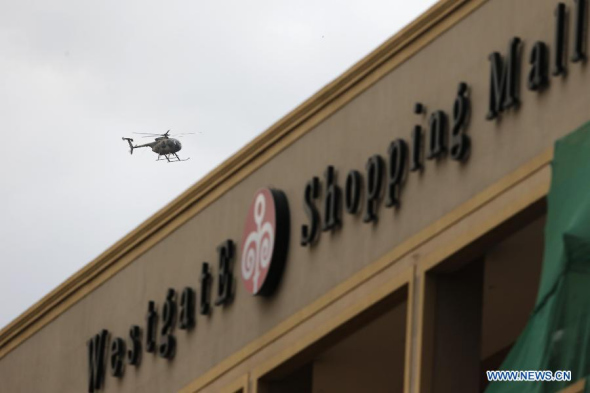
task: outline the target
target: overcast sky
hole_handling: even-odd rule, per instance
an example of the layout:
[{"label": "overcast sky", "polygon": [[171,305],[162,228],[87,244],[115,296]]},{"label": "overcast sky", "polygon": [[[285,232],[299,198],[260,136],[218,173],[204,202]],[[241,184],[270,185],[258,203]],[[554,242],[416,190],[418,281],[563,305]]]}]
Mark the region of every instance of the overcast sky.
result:
[{"label": "overcast sky", "polygon": [[[157,1],[1,0],[0,5],[0,119],[3,152],[0,158],[0,263],[0,329],[162,207],[267,128],[429,8],[435,0],[341,0]],[[179,133],[199,133],[183,138],[181,156],[191,160],[175,164],[155,162],[156,155],[147,149],[137,150],[131,157],[122,136],[134,137],[133,132],[162,133],[169,129]]]}]

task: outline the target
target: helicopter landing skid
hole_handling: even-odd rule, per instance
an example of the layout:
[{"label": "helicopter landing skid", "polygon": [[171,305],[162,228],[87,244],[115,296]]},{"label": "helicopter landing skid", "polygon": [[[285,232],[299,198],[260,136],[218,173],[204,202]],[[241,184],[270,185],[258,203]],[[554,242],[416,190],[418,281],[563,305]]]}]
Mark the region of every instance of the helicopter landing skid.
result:
[{"label": "helicopter landing skid", "polygon": [[157,160],[155,161],[165,161],[165,159],[168,163],[177,162],[181,162],[186,161],[190,159],[190,157],[185,159],[180,159],[175,153],[172,157],[172,155],[168,155],[158,156]]}]

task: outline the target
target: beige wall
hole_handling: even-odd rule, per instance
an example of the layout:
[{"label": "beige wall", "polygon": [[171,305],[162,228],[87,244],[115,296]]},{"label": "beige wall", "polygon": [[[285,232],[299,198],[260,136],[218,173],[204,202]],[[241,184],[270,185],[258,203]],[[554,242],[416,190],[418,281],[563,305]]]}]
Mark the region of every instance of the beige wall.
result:
[{"label": "beige wall", "polygon": [[[548,92],[537,94],[525,90],[526,69],[524,60],[521,85],[523,106],[516,112],[507,114],[498,122],[485,122],[489,76],[488,54],[496,50],[505,52],[510,38],[517,35],[524,40],[525,60],[533,43],[542,39],[552,44],[554,0],[491,0],[289,147],[108,281],[0,360],[0,379],[7,392],[84,392],[87,381],[86,340],[104,327],[116,335],[125,336],[131,324],[144,325],[148,300],[155,300],[161,305],[167,288],[197,287],[201,261],[212,262],[217,273],[215,247],[228,237],[239,243],[246,213],[255,191],[262,186],[271,186],[284,190],[291,206],[292,233],[286,270],[277,293],[269,300],[249,297],[238,280],[235,302],[225,309],[215,308],[210,318],[198,316],[196,329],[189,333],[177,330],[178,349],[176,358],[169,362],[145,353],[140,369],[129,367],[121,381],[107,376],[105,392],[166,392],[180,389],[216,365],[416,233],[543,152],[559,137],[568,133],[589,119],[590,76],[586,66],[571,63],[567,79],[552,79]],[[468,164],[460,165],[448,159],[427,163],[424,173],[410,175],[402,196],[402,207],[397,213],[380,205],[378,224],[363,224],[360,216],[345,215],[342,229],[332,234],[323,233],[317,246],[310,249],[299,246],[300,226],[307,221],[302,208],[303,186],[313,176],[320,176],[327,165],[335,165],[341,186],[345,173],[351,169],[363,170],[367,158],[376,153],[385,155],[389,142],[398,137],[408,138],[413,125],[420,119],[411,112],[415,101],[424,102],[429,110],[440,109],[451,112],[457,86],[462,80],[470,84],[473,110],[469,131],[474,146]]]}]

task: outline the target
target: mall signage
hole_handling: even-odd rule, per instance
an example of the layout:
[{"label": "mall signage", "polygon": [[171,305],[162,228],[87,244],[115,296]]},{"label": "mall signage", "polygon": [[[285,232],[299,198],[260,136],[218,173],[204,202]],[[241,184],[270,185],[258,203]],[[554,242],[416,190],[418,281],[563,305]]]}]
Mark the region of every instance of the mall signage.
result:
[{"label": "mall signage", "polygon": [[253,295],[270,295],[275,289],[282,274],[287,252],[290,232],[290,219],[287,199],[284,193],[277,190],[265,188],[257,192],[254,201],[251,206],[246,220],[241,247],[241,275],[246,291]]},{"label": "mall signage", "polygon": [[[165,359],[172,359],[176,352],[175,328],[186,331],[194,329],[196,325],[196,315],[208,316],[211,312],[212,306],[223,307],[233,300],[235,283],[233,272],[233,264],[236,254],[234,241],[229,239],[224,241],[217,247],[218,265],[216,299],[211,299],[213,275],[208,262],[202,262],[198,291],[190,287],[183,288],[179,293],[173,288],[167,289],[160,315],[155,301],[149,301],[144,329],[137,325],[132,325],[129,330],[127,340],[121,337],[110,339],[110,334],[105,328],[87,342],[89,372],[88,391],[92,393],[102,389],[108,367],[114,377],[123,377],[126,365],[140,367],[143,345],[146,353],[151,353]],[[253,295],[270,296],[276,288],[280,280],[287,254],[290,228],[290,217],[287,199],[282,191],[265,187],[257,192],[247,214],[241,245],[241,264],[240,268],[243,284],[247,292]]]},{"label": "mall signage", "polygon": [[[187,287],[179,291],[170,287],[167,291],[159,312],[155,301],[148,301],[146,319],[143,326],[131,325],[127,338],[113,337],[105,328],[87,342],[89,374],[88,391],[92,393],[103,388],[107,370],[116,378],[123,377],[126,366],[140,367],[143,352],[154,354],[166,360],[172,359],[176,352],[176,329],[187,331],[196,328],[196,314],[205,317],[210,314],[213,306],[222,308],[231,302],[235,293],[234,260],[240,260],[239,272],[246,292],[259,296],[271,296],[278,286],[286,262],[290,232],[289,206],[286,195],[281,190],[265,188],[256,192],[248,212],[238,253],[233,239],[224,240],[217,248],[218,262],[216,297],[211,299],[213,276],[209,263],[202,262],[198,289]],[[420,124],[415,126],[408,141],[402,138],[392,141],[384,155],[376,154],[367,159],[364,171],[352,170],[347,173],[342,187],[337,184],[336,169],[328,165],[322,180],[314,176],[303,188],[303,207],[307,216],[307,222],[301,226],[299,234],[300,246],[312,247],[318,242],[321,232],[333,231],[342,225],[342,212],[353,215],[362,214],[364,223],[372,223],[378,220],[377,208],[382,199],[386,208],[400,208],[401,192],[409,173],[425,171],[427,159],[434,161],[449,158],[461,164],[466,162],[470,156],[471,139],[467,132],[471,114],[470,89],[468,83],[460,82],[456,91],[451,114],[439,109],[430,112],[426,131]],[[569,62],[580,63],[586,61],[587,0],[575,0],[573,7],[574,37],[568,37],[567,21],[568,7],[565,3],[558,3],[555,12],[555,34],[551,52],[547,43],[538,41],[531,45],[527,58],[528,65],[527,88],[531,91],[540,92],[549,88],[550,74],[557,79],[565,76]],[[517,36],[509,40],[507,53],[492,52],[489,56],[489,91],[487,121],[496,121],[508,110],[516,111],[520,105],[519,83],[522,66],[523,42]],[[413,111],[419,115],[427,114],[424,104],[416,103]],[[566,45],[571,42],[571,59],[566,59]],[[318,205],[323,205],[321,215]]]}]

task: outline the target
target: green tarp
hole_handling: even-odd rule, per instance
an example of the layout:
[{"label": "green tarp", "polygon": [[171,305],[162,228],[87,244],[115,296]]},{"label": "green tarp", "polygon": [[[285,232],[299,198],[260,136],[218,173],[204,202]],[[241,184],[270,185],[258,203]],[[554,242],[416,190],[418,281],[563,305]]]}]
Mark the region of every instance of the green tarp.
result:
[{"label": "green tarp", "polygon": [[[551,187],[548,198],[548,214],[545,232],[544,256],[540,286],[534,310],[525,328],[502,365],[501,370],[568,370],[572,372],[572,382],[491,382],[485,393],[540,393],[557,392],[576,381],[590,375],[590,122],[556,143],[552,171]],[[590,393],[588,386],[585,392]]]}]

